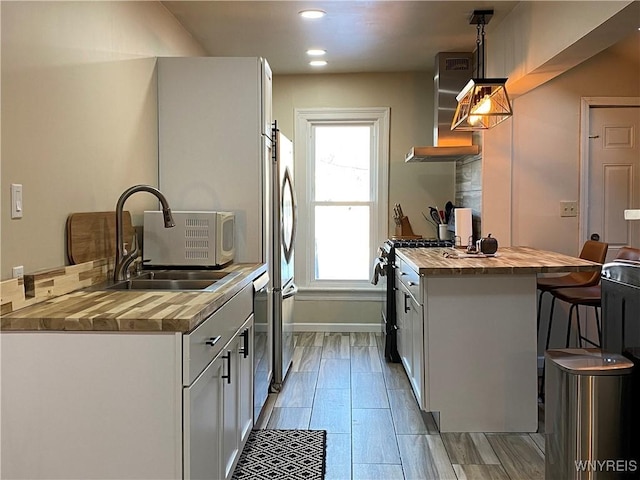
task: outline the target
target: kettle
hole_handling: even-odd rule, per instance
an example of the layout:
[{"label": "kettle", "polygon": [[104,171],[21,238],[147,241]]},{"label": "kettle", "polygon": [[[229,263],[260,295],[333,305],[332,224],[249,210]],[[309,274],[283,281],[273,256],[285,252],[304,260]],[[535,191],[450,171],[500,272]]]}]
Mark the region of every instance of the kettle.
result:
[{"label": "kettle", "polygon": [[476,252],[489,255],[495,254],[498,248],[498,241],[489,234],[487,238],[482,238],[476,242]]}]

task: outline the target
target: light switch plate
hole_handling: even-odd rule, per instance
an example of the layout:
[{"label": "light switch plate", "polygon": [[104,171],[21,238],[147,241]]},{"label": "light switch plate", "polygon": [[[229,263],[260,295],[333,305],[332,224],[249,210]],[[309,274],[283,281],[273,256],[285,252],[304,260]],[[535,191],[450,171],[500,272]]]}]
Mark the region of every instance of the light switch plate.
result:
[{"label": "light switch plate", "polygon": [[578,214],[578,205],[577,201],[560,201],[560,217],[576,217]]},{"label": "light switch plate", "polygon": [[624,211],[624,216],[625,220],[640,220],[640,209],[629,209]]},{"label": "light switch plate", "polygon": [[11,219],[23,218],[23,211],[22,188],[22,184],[11,184]]}]

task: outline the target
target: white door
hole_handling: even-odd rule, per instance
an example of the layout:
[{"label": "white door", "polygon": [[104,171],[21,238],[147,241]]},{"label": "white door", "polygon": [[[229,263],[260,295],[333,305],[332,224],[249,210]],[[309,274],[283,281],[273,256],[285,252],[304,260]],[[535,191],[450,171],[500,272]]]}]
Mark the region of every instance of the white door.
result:
[{"label": "white door", "polygon": [[609,243],[607,262],[614,258],[620,248],[626,245],[640,248],[640,221],[628,221],[624,219],[624,209],[640,208],[640,149],[638,139],[640,132],[640,107],[590,107],[589,112],[589,181],[587,225],[588,239],[598,235],[600,240]]}]

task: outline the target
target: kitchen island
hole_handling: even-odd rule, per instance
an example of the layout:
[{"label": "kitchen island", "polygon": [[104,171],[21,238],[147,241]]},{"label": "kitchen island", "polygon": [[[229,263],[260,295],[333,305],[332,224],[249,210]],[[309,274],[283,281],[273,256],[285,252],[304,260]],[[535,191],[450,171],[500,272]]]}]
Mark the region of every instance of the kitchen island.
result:
[{"label": "kitchen island", "polygon": [[466,255],[464,250],[445,248],[397,248],[397,261],[399,319],[398,349],[422,411],[432,412],[441,432],[536,432],[538,428],[537,377],[536,276],[541,273],[555,273],[598,270],[600,265],[582,259],[525,247],[499,248],[495,257]]},{"label": "kitchen island", "polygon": [[[236,264],[215,272],[227,274],[214,291],[128,290],[105,290],[112,282],[97,285],[87,276],[95,269],[92,264],[71,266],[29,276],[27,290],[51,297],[14,311],[6,291],[12,292],[16,282],[8,281],[2,283],[2,307],[13,310],[2,314],[1,356],[2,392],[1,412],[2,424],[3,478],[215,478],[230,479],[244,445],[253,426],[254,330],[254,290],[266,285],[265,264]],[[54,295],[57,288],[85,283],[92,285],[61,295]],[[30,303],[22,297],[15,304]]]}]

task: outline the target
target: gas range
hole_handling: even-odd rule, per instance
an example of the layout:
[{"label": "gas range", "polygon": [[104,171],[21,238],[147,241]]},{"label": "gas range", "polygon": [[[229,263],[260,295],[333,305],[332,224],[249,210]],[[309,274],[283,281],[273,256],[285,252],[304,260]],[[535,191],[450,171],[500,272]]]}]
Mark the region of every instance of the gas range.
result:
[{"label": "gas range", "polygon": [[396,362],[400,362],[400,358],[397,350],[397,337],[396,298],[395,275],[394,271],[396,258],[395,248],[420,248],[453,247],[453,242],[434,239],[387,239],[380,247],[380,255],[378,260],[381,271],[380,278],[385,285],[383,296],[382,309],[381,313],[384,336],[385,350],[385,356],[389,361]]}]

